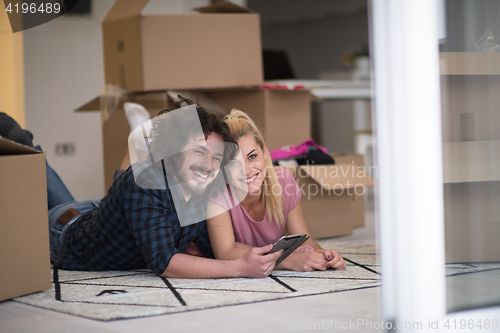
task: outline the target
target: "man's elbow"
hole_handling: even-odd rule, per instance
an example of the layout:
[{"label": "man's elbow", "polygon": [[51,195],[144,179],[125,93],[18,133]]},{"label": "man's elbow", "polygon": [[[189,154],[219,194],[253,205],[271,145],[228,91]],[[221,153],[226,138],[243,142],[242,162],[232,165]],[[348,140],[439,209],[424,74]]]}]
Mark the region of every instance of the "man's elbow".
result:
[{"label": "man's elbow", "polygon": [[179,276],[173,272],[168,271],[168,269],[167,269],[160,275],[159,275],[160,277],[167,278],[180,278],[180,276]]}]

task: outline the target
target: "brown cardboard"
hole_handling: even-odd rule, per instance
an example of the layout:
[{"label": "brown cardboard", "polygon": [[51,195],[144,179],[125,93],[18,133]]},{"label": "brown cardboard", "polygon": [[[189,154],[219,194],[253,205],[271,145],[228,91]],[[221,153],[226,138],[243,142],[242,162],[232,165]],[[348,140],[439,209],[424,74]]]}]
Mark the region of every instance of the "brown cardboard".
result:
[{"label": "brown cardboard", "polygon": [[[128,150],[128,137],[130,133],[130,128],[124,112],[123,105],[127,101],[142,104],[150,114],[151,119],[156,117],[161,110],[174,108],[172,102],[169,98],[166,91],[143,94],[128,94],[121,97],[116,109],[110,113],[109,119],[105,120],[102,125],[103,141],[104,174],[105,186],[105,194],[114,181],[114,173],[120,166]],[[99,96],[93,100],[77,109],[77,111],[95,111],[100,109]]]},{"label": "brown cardboard", "polygon": [[354,211],[359,208],[356,198],[355,192],[361,193],[363,186],[373,186],[373,179],[366,174],[362,168],[352,164],[338,164],[334,165],[312,165],[296,167],[287,167],[292,171],[303,194],[301,202],[308,228],[313,238],[322,238],[346,235],[351,234],[354,223],[359,216],[359,211]]},{"label": "brown cardboard", "polygon": [[[312,96],[308,91],[263,90],[259,89],[225,89],[200,92],[191,92],[180,91],[170,94],[174,96],[179,94],[203,105],[224,113],[229,113],[232,108],[237,108],[248,113],[262,131],[266,141],[267,148],[271,150],[291,143],[298,144],[311,137],[310,114],[310,104]],[[103,122],[103,151],[104,157],[105,191],[112,185],[114,172],[120,165],[127,151],[127,140],[130,130],[123,108],[123,103],[129,101],[141,104],[149,111],[152,118],[157,116],[158,112],[164,109],[173,109],[173,103],[167,91],[158,91],[143,93],[133,93],[122,96],[117,108],[108,119]],[[99,98],[96,98],[78,109],[76,111],[94,111],[100,109]]]},{"label": "brown cardboard", "polygon": [[[352,210],[353,228],[357,228],[365,226],[365,194],[361,195],[357,195],[355,194],[352,198]],[[361,167],[365,167],[364,160],[364,156],[360,154],[338,153],[329,153],[334,159],[336,164],[354,164]]]},{"label": "brown cardboard", "polygon": [[107,84],[117,85],[132,91],[179,89],[222,88],[261,85],[263,81],[263,73],[259,15],[239,6],[229,3],[223,3],[198,9],[203,14],[183,15],[142,15],[141,12],[148,1],[142,0],[117,0],[102,23],[104,50],[105,78]]},{"label": "brown cardboard", "polygon": [[2,173],[0,180],[0,210],[1,214],[0,225],[0,283],[0,301],[27,294],[51,288],[50,259],[49,246],[47,198],[45,155],[37,150],[16,143],[0,137],[0,169]]},{"label": "brown cardboard", "polygon": [[334,158],[334,160],[336,164],[355,164],[355,165],[364,167],[365,166],[364,161],[364,157],[362,154],[348,153],[332,152],[328,154]]},{"label": "brown cardboard", "polygon": [[263,134],[269,151],[291,144],[299,144],[304,141],[311,138],[311,101],[313,96],[307,91],[272,90],[252,89],[226,89],[228,90],[212,91],[208,94],[227,114],[234,108],[244,111],[252,118]]}]

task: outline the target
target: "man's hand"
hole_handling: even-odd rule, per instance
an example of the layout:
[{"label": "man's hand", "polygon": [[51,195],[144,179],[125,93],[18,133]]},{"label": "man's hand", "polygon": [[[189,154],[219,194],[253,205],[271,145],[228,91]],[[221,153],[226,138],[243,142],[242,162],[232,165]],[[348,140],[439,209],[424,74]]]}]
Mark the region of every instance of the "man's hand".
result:
[{"label": "man's hand", "polygon": [[275,266],[276,261],[281,255],[283,251],[281,250],[277,252],[266,255],[261,255],[272,249],[273,245],[269,245],[262,247],[255,247],[251,249],[242,257],[238,259],[239,263],[240,271],[241,276],[247,277],[260,278],[265,278],[271,273]]},{"label": "man's hand", "polygon": [[316,252],[322,254],[328,261],[326,265],[326,267],[332,267],[332,269],[341,270],[345,270],[346,268],[346,264],[344,260],[336,250],[320,249]]}]

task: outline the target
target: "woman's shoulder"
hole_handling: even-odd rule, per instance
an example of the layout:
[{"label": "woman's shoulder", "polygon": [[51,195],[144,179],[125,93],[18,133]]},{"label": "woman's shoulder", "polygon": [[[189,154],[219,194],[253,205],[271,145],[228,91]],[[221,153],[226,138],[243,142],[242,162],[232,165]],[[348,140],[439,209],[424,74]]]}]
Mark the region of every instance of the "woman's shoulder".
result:
[{"label": "woman's shoulder", "polygon": [[223,208],[227,210],[231,207],[229,193],[228,194],[229,186],[226,185],[226,189],[222,191],[219,191],[211,196],[209,201],[214,203]]},{"label": "woman's shoulder", "polygon": [[275,167],[275,171],[278,179],[282,188],[282,193],[284,201],[286,204],[288,211],[291,211],[297,204],[301,199],[302,193],[295,179],[294,175],[291,170],[283,167]]}]

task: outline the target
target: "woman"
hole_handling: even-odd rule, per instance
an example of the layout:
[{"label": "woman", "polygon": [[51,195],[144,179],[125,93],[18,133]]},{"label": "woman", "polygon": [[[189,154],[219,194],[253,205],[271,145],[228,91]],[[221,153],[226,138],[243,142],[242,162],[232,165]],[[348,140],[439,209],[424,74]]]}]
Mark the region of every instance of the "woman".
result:
[{"label": "woman", "polygon": [[[287,234],[309,234],[300,202],[301,193],[291,172],[287,169],[278,167],[274,168],[261,133],[246,113],[238,110],[232,110],[225,120],[239,146],[241,153],[241,159],[232,161],[226,169],[226,173],[231,185],[228,192],[212,200],[209,204],[209,216],[214,216],[207,219],[207,224],[210,240],[214,254],[217,259],[236,259],[241,257],[253,247],[259,247],[275,243],[281,236],[286,227]],[[334,250],[323,249],[311,238],[300,247],[275,268],[299,271],[325,270],[330,267],[334,269],[345,269],[346,265],[342,257]],[[231,187],[236,193],[232,194]]]}]

